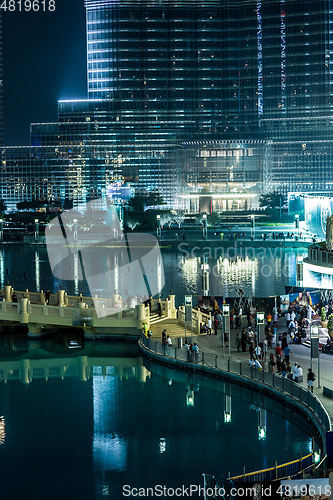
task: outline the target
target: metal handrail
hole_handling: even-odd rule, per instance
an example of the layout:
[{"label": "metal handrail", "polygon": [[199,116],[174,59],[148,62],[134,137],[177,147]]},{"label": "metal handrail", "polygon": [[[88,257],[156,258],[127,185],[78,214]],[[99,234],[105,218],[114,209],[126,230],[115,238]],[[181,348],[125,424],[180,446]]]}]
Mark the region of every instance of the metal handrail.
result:
[{"label": "metal handrail", "polygon": [[[187,351],[183,348],[179,348],[172,346],[166,346],[155,340],[148,338],[143,335],[142,340],[143,344],[149,349],[159,355],[182,361],[188,362],[192,364],[199,364],[207,366],[211,368],[235,374],[249,380],[254,380],[266,386],[274,389],[286,394],[299,401],[313,411],[317,416],[326,431],[332,430],[331,424],[331,420],[326,410],[317,396],[294,381],[278,376],[274,373],[272,373],[264,368],[260,369],[256,369],[232,357],[223,357],[213,354],[203,352],[199,354],[189,356]],[[213,360],[210,366],[208,359]],[[271,385],[269,382],[270,378],[272,381]]]}]

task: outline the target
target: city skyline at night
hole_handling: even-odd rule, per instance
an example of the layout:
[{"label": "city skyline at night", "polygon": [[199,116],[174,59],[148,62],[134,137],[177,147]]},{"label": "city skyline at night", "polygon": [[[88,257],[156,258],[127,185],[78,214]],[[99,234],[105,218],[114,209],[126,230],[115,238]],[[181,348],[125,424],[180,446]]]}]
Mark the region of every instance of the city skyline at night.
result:
[{"label": "city skyline at night", "polygon": [[[236,2],[217,0],[204,1],[116,2],[86,0],[87,99],[61,99],[58,105],[58,121],[31,124],[31,148],[3,148],[3,161],[6,167],[3,178],[2,195],[5,199],[10,184],[12,204],[16,199],[42,196],[46,199],[74,199],[74,205],[85,203],[96,197],[103,197],[109,182],[121,178],[134,186],[137,193],[160,192],[169,207],[199,210],[201,198],[206,198],[215,211],[254,208],[261,193],[270,191],[289,192],[326,192],[332,188],[327,181],[333,153],[330,110],[332,105],[331,36],[332,17],[328,0],[318,2],[250,1]],[[52,166],[47,176],[38,181],[39,163]]]}]

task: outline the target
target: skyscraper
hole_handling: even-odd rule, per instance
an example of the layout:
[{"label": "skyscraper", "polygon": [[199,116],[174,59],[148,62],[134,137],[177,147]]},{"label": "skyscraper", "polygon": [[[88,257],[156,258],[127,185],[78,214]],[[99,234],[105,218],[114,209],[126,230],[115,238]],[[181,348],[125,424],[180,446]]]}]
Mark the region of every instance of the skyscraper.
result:
[{"label": "skyscraper", "polygon": [[33,124],[31,128],[31,151],[25,150],[30,160],[18,159],[18,149],[4,148],[3,177],[19,195],[21,185],[28,185],[23,165],[42,160],[45,151],[48,165],[53,165],[50,179],[34,177],[34,196],[41,190],[49,197],[71,198],[76,205],[105,194],[109,183],[120,178],[132,183],[138,193],[159,191],[169,207],[197,210],[213,206],[216,211],[254,207],[259,194],[266,191],[326,191],[331,189],[330,170],[333,157],[332,116],[332,0],[304,1],[296,0],[86,0],[88,100],[59,102],[59,121],[54,124]]},{"label": "skyscraper", "polygon": [[3,73],[2,52],[2,14],[0,10],[0,145],[4,144],[3,143],[4,137],[4,124],[3,95]]}]

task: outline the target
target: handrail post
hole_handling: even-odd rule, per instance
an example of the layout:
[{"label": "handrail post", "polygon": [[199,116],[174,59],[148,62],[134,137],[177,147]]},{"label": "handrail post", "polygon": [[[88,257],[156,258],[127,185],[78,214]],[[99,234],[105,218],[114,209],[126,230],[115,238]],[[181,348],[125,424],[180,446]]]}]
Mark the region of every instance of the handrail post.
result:
[{"label": "handrail post", "polygon": [[239,365],[240,367],[239,372],[241,377],[242,375],[242,363],[241,361]]},{"label": "handrail post", "polygon": [[217,370],[218,366],[218,355],[216,355],[215,358],[215,367]]},{"label": "handrail post", "polygon": [[275,374],[273,371],[272,376],[272,387],[275,388]]},{"label": "handrail post", "polygon": [[230,372],[230,356],[228,359],[228,372]]},{"label": "handrail post", "polygon": [[175,360],[177,360],[177,347],[175,347]]},{"label": "handrail post", "polygon": [[204,352],[202,352],[202,365],[204,365]]},{"label": "handrail post", "polygon": [[277,461],[275,461],[275,479],[277,479],[278,478],[278,474]]}]

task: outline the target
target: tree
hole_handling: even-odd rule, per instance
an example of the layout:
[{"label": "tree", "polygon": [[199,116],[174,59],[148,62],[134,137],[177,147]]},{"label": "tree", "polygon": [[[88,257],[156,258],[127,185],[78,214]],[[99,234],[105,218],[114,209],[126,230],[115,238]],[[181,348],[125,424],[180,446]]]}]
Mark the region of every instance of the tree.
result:
[{"label": "tree", "polygon": [[126,223],[129,228],[133,231],[135,228],[136,227],[139,225],[139,221],[136,219],[128,219]]},{"label": "tree", "polygon": [[7,209],[7,206],[4,200],[2,199],[0,199],[0,213],[4,213]]},{"label": "tree", "polygon": [[144,211],[146,207],[151,206],[163,205],[164,203],[163,199],[159,193],[148,193],[150,194],[141,195],[137,194],[129,200],[128,205],[136,211]]},{"label": "tree", "polygon": [[282,207],[286,204],[286,196],[277,192],[273,192],[261,195],[259,199],[259,203],[260,207],[266,207],[266,209],[274,209]]},{"label": "tree", "polygon": [[157,206],[164,205],[165,203],[160,193],[156,192],[157,193],[150,193],[147,197],[147,206]]},{"label": "tree", "polygon": [[221,221],[220,216],[216,213],[211,213],[213,214],[209,214],[207,218],[208,224],[210,226],[217,226]]},{"label": "tree", "polygon": [[180,227],[183,222],[185,218],[185,215],[183,214],[177,214],[173,216],[173,219],[176,224],[178,224],[179,229]]},{"label": "tree", "polygon": [[164,225],[168,225],[169,229],[170,227],[170,226],[173,221],[173,216],[169,213],[165,213],[160,215],[160,224],[162,228]]}]

